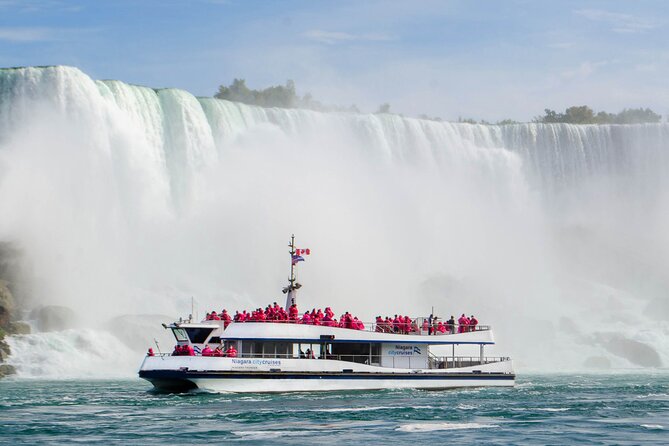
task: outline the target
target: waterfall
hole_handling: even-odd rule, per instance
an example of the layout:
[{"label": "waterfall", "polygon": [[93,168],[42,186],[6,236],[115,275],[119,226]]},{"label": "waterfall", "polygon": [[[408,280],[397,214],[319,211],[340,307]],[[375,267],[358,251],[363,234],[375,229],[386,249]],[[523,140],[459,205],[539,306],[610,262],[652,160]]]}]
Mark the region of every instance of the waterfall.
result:
[{"label": "waterfall", "polygon": [[669,124],[613,125],[525,124],[494,126],[430,121],[386,114],[332,113],[257,107],[210,98],[197,98],[183,90],[146,88],[117,81],[97,81],[72,67],[0,69],[0,240],[14,241],[26,252],[34,289],[32,305],[55,304],[74,308],[89,325],[124,314],[187,314],[194,296],[201,316],[205,311],[257,307],[278,300],[287,275],[285,243],[292,232],[314,252],[300,267],[300,303],[303,308],[333,306],[336,311],[353,311],[366,320],[389,312],[420,316],[434,309],[443,318],[465,312],[495,326],[501,354],[512,353],[525,368],[581,367],[587,362],[624,367],[666,364],[668,347],[669,223]]}]

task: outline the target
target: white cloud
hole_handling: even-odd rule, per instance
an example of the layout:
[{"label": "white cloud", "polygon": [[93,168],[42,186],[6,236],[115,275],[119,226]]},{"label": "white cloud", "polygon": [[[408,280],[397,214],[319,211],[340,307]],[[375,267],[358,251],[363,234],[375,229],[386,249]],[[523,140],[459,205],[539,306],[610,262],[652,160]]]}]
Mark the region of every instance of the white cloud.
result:
[{"label": "white cloud", "polygon": [[581,16],[593,21],[604,22],[610,24],[614,32],[623,33],[640,33],[649,31],[659,27],[660,23],[656,21],[628,14],[618,13],[603,10],[593,9],[572,10],[573,13]]},{"label": "white cloud", "polygon": [[15,12],[26,13],[36,13],[45,12],[51,10],[57,10],[69,12],[78,12],[83,8],[78,5],[73,5],[66,1],[52,0],[0,0],[0,9],[11,9]]},{"label": "white cloud", "polygon": [[65,41],[82,38],[82,37],[91,33],[99,32],[102,28],[65,28],[43,27],[0,27],[0,41],[7,41],[17,43],[46,42]]},{"label": "white cloud", "polygon": [[393,40],[393,38],[384,34],[366,33],[368,34],[354,34],[342,32],[337,32],[321,30],[311,30],[304,33],[303,36],[307,38],[321,43],[330,44],[330,45],[344,42],[357,41],[388,41]]},{"label": "white cloud", "polygon": [[0,27],[0,40],[15,42],[32,42],[53,40],[53,30],[49,28],[19,27]]},{"label": "white cloud", "polygon": [[560,74],[562,79],[566,81],[576,79],[585,79],[591,76],[597,69],[610,63],[611,62],[605,61],[594,62],[588,61],[583,62],[575,69],[568,70],[564,71]]}]

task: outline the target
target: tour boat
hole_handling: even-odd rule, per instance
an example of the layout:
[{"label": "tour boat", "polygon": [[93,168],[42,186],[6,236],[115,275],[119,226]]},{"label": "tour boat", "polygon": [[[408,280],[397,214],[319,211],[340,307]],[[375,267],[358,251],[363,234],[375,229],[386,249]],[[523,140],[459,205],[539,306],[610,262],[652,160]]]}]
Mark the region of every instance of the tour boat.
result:
[{"label": "tour boat", "polygon": [[[227,322],[223,320],[205,320],[196,322],[190,317],[164,326],[174,334],[178,349],[189,350],[190,356],[150,351],[141,365],[139,376],[151,382],[156,389],[170,391],[197,389],[218,392],[269,392],[359,390],[402,388],[435,389],[494,386],[513,386],[515,381],[512,360],[507,357],[485,357],[484,348],[495,343],[491,326],[460,327],[456,324],[443,333],[429,326],[426,318],[414,318],[412,328],[403,330],[384,324],[364,324],[365,329],[355,329],[327,324],[315,325],[293,320]],[[295,276],[297,261],[302,260],[303,250],[296,250],[293,236],[290,243],[291,269],[289,284],[283,290],[287,296],[285,310],[296,305],[296,291],[301,287]],[[217,346],[222,351],[229,351],[229,356],[202,355],[203,351]],[[456,356],[456,348],[470,349],[478,347],[477,356]],[[441,349],[441,356],[433,353]]]}]

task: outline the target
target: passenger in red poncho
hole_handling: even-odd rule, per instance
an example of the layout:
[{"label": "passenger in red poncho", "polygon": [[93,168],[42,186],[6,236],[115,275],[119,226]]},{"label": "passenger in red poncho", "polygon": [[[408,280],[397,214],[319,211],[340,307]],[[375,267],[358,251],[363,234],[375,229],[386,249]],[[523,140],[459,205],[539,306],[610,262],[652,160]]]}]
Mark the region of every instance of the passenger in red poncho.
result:
[{"label": "passenger in red poncho", "polygon": [[475,331],[478,324],[478,320],[473,315],[470,317],[469,324],[470,331]]},{"label": "passenger in red poncho", "polygon": [[375,322],[376,328],[375,326],[375,331],[378,332],[383,332],[384,330],[384,320],[380,317],[382,316],[377,316]]},{"label": "passenger in red poncho", "polygon": [[359,330],[364,330],[365,327],[362,321],[361,321],[356,317],[355,316],[352,322],[352,326],[351,328]]},{"label": "passenger in red poncho", "polygon": [[458,328],[458,333],[462,333],[466,331],[467,331],[467,327],[468,323],[467,319],[464,313],[463,313],[461,317],[458,320],[459,327]]},{"label": "passenger in red poncho", "polygon": [[232,358],[237,357],[237,351],[234,345],[230,345],[226,352],[226,356]]},{"label": "passenger in red poncho", "polygon": [[299,316],[299,311],[296,304],[293,304],[289,309],[289,320],[292,321],[296,322],[298,320]]},{"label": "passenger in red poncho", "polygon": [[203,349],[201,355],[202,356],[213,356],[213,350],[209,347],[208,343]]},{"label": "passenger in red poncho", "polygon": [[226,309],[223,309],[221,313],[221,320],[225,321],[224,322],[224,329],[228,327],[230,324],[232,320]]},{"label": "passenger in red poncho", "polygon": [[322,325],[324,326],[331,327],[335,325],[333,319],[329,314],[325,314],[322,321]]}]

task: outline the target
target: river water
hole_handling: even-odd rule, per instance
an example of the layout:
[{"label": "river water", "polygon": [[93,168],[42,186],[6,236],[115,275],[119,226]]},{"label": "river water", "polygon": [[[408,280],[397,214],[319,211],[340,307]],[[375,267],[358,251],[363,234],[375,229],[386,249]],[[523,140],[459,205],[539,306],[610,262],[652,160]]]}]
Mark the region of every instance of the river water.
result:
[{"label": "river water", "polygon": [[282,394],[215,394],[200,392],[181,394],[163,394],[152,391],[149,384],[139,379],[101,381],[16,379],[0,381],[0,444],[214,444],[218,443],[269,444],[406,444],[410,442],[436,444],[669,444],[669,374],[648,374],[606,375],[532,375],[518,377],[516,388],[437,391],[401,390]]}]

